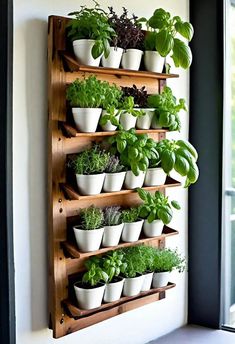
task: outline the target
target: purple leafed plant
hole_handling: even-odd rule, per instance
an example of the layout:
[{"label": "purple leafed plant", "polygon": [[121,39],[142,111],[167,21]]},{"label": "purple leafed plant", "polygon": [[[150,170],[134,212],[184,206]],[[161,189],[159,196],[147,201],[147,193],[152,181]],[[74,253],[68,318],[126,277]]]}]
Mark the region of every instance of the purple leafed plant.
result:
[{"label": "purple leafed plant", "polygon": [[124,98],[131,96],[135,99],[134,100],[135,106],[137,106],[140,108],[146,108],[147,106],[147,100],[148,96],[147,91],[144,86],[139,89],[135,86],[137,85],[133,85],[132,87],[122,87],[123,95]]},{"label": "purple leafed plant", "polygon": [[119,158],[113,155],[111,155],[105,171],[107,173],[118,173],[123,171],[124,170],[124,166],[120,164],[120,162]]}]

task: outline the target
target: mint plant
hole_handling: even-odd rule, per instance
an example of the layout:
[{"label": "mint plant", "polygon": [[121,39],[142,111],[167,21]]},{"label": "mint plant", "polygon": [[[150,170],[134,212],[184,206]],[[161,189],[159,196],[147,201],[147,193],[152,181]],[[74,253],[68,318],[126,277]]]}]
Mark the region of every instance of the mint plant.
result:
[{"label": "mint plant", "polygon": [[164,196],[165,195],[158,191],[156,191],[154,195],[148,192],[143,189],[139,188],[137,191],[139,196],[144,203],[141,207],[140,212],[140,214],[139,214],[141,218],[147,219],[148,223],[152,223],[155,220],[161,220],[165,225],[169,223],[172,219],[173,214],[172,209],[172,207],[178,210],[180,209],[180,206],[177,201],[172,201],[170,204],[168,197]]},{"label": "mint plant", "polygon": [[104,222],[104,215],[102,210],[101,209],[94,206],[90,206],[89,208],[82,209],[80,214],[81,226],[82,224],[82,229],[87,230],[93,230],[98,229],[102,227]]},{"label": "mint plant", "polygon": [[172,88],[165,86],[161,94],[151,95],[148,97],[147,102],[148,106],[156,109],[154,117],[155,116],[156,121],[164,128],[168,128],[171,131],[176,131],[174,130],[180,131],[181,127],[181,123],[179,115],[179,111],[183,110],[188,111],[184,99],[179,99],[178,103],[171,89]]},{"label": "mint plant", "polygon": [[102,9],[100,7],[98,3],[94,0],[95,6],[94,8],[88,8],[82,5],[80,10],[68,14],[75,17],[75,18],[71,20],[68,25],[68,36],[72,41],[82,39],[91,39],[96,40],[92,48],[92,54],[93,58],[96,58],[103,54],[107,58],[109,54],[110,50],[110,43],[116,36],[115,30],[113,28],[110,24],[107,13]]}]

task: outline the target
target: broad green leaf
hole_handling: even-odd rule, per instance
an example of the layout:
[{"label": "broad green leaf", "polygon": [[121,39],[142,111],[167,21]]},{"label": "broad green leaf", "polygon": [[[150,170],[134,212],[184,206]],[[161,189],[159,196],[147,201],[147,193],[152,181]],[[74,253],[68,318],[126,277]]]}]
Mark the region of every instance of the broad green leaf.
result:
[{"label": "broad green leaf", "polygon": [[174,38],[173,48],[173,52],[172,56],[171,56],[173,60],[176,67],[181,67],[185,69],[189,68],[191,64],[192,60],[192,54],[190,49],[189,46],[180,40],[176,38]]},{"label": "broad green leaf", "polygon": [[174,40],[172,36],[169,32],[168,30],[164,29],[162,30],[156,34],[156,49],[159,53],[161,56],[166,57],[174,47]]},{"label": "broad green leaf", "polygon": [[147,193],[144,189],[138,188],[137,191],[139,196],[144,202],[147,201]]},{"label": "broad green leaf", "polygon": [[169,174],[170,171],[174,168],[175,162],[175,156],[174,152],[168,150],[164,150],[161,157],[161,165],[165,173]]},{"label": "broad green leaf", "polygon": [[127,145],[127,142],[124,140],[120,141],[117,141],[117,148],[120,154],[121,153],[125,150],[125,149]]},{"label": "broad green leaf", "polygon": [[191,184],[195,183],[197,180],[199,176],[199,170],[196,164],[197,163],[192,163],[190,166],[190,168],[188,172],[187,177],[189,180]]},{"label": "broad green leaf", "polygon": [[188,161],[183,157],[179,155],[176,155],[175,167],[174,165],[174,167],[177,172],[182,176],[186,176],[189,170],[189,168],[190,166]]},{"label": "broad green leaf", "polygon": [[103,53],[104,49],[103,45],[101,40],[97,40],[93,46],[92,49],[92,55],[94,59],[98,58]]},{"label": "broad green leaf", "polygon": [[196,162],[198,158],[198,154],[196,150],[192,144],[190,142],[182,140],[179,140],[175,143],[177,143],[177,145],[185,149],[194,157],[194,158]]},{"label": "broad green leaf", "polygon": [[194,31],[193,27],[190,23],[186,22],[179,22],[179,21],[175,24],[175,28],[178,33],[189,41],[191,41],[192,37],[193,37]]},{"label": "broad green leaf", "polygon": [[178,202],[173,200],[172,202],[171,200],[171,204],[175,209],[180,210],[181,208]]}]

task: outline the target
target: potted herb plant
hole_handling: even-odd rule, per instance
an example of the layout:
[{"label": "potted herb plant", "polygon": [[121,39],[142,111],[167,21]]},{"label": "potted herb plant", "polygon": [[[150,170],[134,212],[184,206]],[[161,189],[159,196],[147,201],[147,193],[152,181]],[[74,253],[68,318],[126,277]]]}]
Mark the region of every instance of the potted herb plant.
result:
[{"label": "potted herb plant", "polygon": [[138,21],[146,22],[148,32],[145,41],[145,58],[145,63],[146,69],[156,72],[162,72],[161,68],[162,64],[162,59],[159,60],[159,55],[162,57],[167,57],[171,52],[171,57],[176,67],[180,67],[187,69],[191,65],[192,59],[192,54],[188,45],[178,37],[181,36],[188,41],[191,41],[194,32],[193,27],[189,22],[185,22],[178,16],[171,17],[170,13],[161,8],[155,10],[152,16],[149,20],[142,18]]},{"label": "potted herb plant", "polygon": [[107,207],[103,209],[104,217],[104,233],[102,241],[102,246],[107,247],[117,246],[120,240],[121,235],[123,229],[122,214],[120,210],[120,207],[116,206],[110,206],[112,207]]},{"label": "potted herb plant", "polygon": [[103,259],[102,262],[102,270],[108,275],[108,279],[106,284],[104,296],[104,302],[113,302],[119,300],[121,296],[123,288],[124,280],[123,276],[119,275],[121,274],[124,275],[127,264],[123,261],[123,254],[121,250],[116,250],[118,251],[112,251],[106,254]]},{"label": "potted herb plant", "polygon": [[192,184],[196,182],[199,176],[199,172],[198,167],[196,163],[198,158],[197,150],[187,141],[181,140],[173,140],[165,139],[157,142],[157,149],[159,154],[161,166],[167,175],[173,170],[174,170],[182,176],[186,176],[185,187],[189,187]]},{"label": "potted herb plant", "polygon": [[178,250],[162,249],[156,249],[156,251],[153,265],[154,271],[153,280],[152,284],[153,288],[159,288],[163,287],[167,285],[169,281],[170,272],[174,269],[180,271],[178,272],[183,272],[185,269],[185,259],[176,251]]},{"label": "potted herb plant", "polygon": [[137,119],[138,117],[143,115],[145,113],[141,110],[137,110],[134,108],[135,104],[134,103],[134,98],[131,96],[127,96],[129,97],[124,97],[123,100],[122,104],[120,106],[121,111],[120,112],[120,118],[119,123],[120,121],[120,127],[125,130],[128,130],[132,128],[135,128]]},{"label": "potted herb plant", "polygon": [[80,10],[68,14],[76,17],[70,20],[68,27],[68,37],[72,40],[73,44],[74,53],[79,62],[82,64],[94,66],[99,66],[101,57],[103,54],[107,58],[110,52],[110,43],[115,36],[115,32],[109,22],[107,13],[102,9],[100,8],[99,4],[95,2],[95,8],[88,8],[82,5]]},{"label": "potted herb plant", "polygon": [[123,185],[126,173],[125,169],[123,165],[122,166],[118,157],[114,155],[110,155],[108,163],[105,170],[105,177],[104,181],[103,190],[105,192],[116,192],[121,190]]},{"label": "potted herb plant", "polygon": [[116,135],[109,138],[109,142],[111,145],[111,149],[114,154],[119,154],[121,163],[128,169],[125,179],[124,184],[125,188],[130,189],[134,189],[142,186],[144,181],[146,171],[148,167],[150,159],[158,158],[158,153],[156,149],[156,143],[150,138],[145,134],[136,134],[135,129],[131,129],[127,131],[120,130]]},{"label": "potted herb plant", "polygon": [[[167,175],[166,174],[160,165],[160,158],[158,154],[155,158],[149,159],[149,166],[146,172],[145,178],[144,181],[144,186],[156,186],[163,185],[165,184]],[[156,144],[156,151],[157,149],[157,142]]]},{"label": "potted herb plant", "polygon": [[147,102],[149,106],[155,109],[155,112],[152,121],[151,128],[166,128],[171,131],[180,131],[181,127],[181,123],[180,119],[179,114],[181,110],[188,111],[184,99],[179,99],[178,103],[171,89],[172,88],[165,86],[161,94],[151,95],[148,97]]},{"label": "potted herb plant", "polygon": [[74,284],[75,293],[79,308],[87,310],[96,308],[101,306],[102,301],[105,289],[105,283],[108,279],[108,275],[102,269],[99,265],[99,260],[96,256],[95,259],[90,259],[85,262],[85,265],[88,270],[83,276],[81,281]]},{"label": "potted herb plant", "polygon": [[134,296],[139,294],[141,290],[143,284],[144,276],[143,274],[146,268],[146,264],[140,253],[140,251],[138,246],[132,246],[134,247],[129,247],[123,250],[124,256],[123,260],[126,264],[126,268],[123,274],[125,278],[123,290],[123,295],[126,296]]},{"label": "potted herb plant", "polygon": [[84,151],[80,153],[73,159],[71,164],[76,174],[76,178],[78,190],[81,195],[95,195],[100,193],[102,189],[104,181],[105,176],[104,172],[109,162],[109,154],[105,151],[101,149],[98,145],[94,145],[93,147]]},{"label": "potted herb plant", "polygon": [[70,104],[72,108],[73,117],[76,125],[77,129],[82,132],[95,132],[97,128],[100,116],[102,111],[103,101],[105,99],[105,95],[107,87],[106,82],[99,81],[93,74],[87,78],[81,80],[79,79],[76,80],[67,87],[66,97]]},{"label": "potted herb plant", "polygon": [[103,106],[102,115],[99,122],[101,126],[104,131],[115,131],[117,128],[119,124],[120,110],[120,104],[123,93],[121,89],[117,86],[115,84],[111,85],[107,83],[106,91],[104,96],[103,103],[102,101]]},{"label": "potted herb plant", "polygon": [[89,208],[82,209],[80,216],[81,224],[73,227],[76,240],[79,249],[83,252],[90,252],[98,250],[101,244],[102,239],[104,231],[104,215],[101,209],[94,206],[90,206]]},{"label": "potted herb plant", "polygon": [[124,50],[122,57],[121,64],[123,68],[128,69],[135,70],[139,70],[140,65],[143,53],[142,48],[143,50],[143,45],[144,35],[141,29],[142,25],[138,22],[138,18],[134,15],[128,18],[128,11],[123,7],[123,12],[119,17],[115,12],[111,6],[110,8],[109,21],[111,25],[114,29],[116,33],[117,37],[117,46]]},{"label": "potted herb plant", "polygon": [[145,268],[143,272],[143,283],[141,289],[142,292],[147,291],[151,289],[152,281],[153,277],[155,253],[156,248],[154,247],[143,245],[139,245],[141,246],[138,246],[140,256],[145,263]]},{"label": "potted herb plant", "polygon": [[173,214],[172,207],[178,210],[181,209],[177,201],[172,201],[170,204],[167,196],[166,198],[160,191],[156,191],[154,195],[142,189],[138,189],[138,193],[140,198],[144,202],[140,210],[139,216],[144,219],[143,230],[146,237],[153,237],[158,236],[162,234],[163,226],[170,223],[172,219]]},{"label": "potted herb plant", "polygon": [[122,241],[127,242],[133,242],[138,241],[142,229],[143,223],[143,219],[141,219],[139,214],[140,212],[140,208],[138,207],[131,207],[133,208],[123,210],[122,213],[122,221],[124,225],[122,233]]},{"label": "potted herb plant", "polygon": [[148,96],[147,91],[144,86],[139,89],[134,85],[131,87],[122,87],[124,97],[133,97],[134,99],[134,104],[135,110],[141,111],[141,112],[137,118],[136,125],[137,129],[149,129],[151,125],[152,119],[155,109],[151,108],[148,108],[147,103]]}]

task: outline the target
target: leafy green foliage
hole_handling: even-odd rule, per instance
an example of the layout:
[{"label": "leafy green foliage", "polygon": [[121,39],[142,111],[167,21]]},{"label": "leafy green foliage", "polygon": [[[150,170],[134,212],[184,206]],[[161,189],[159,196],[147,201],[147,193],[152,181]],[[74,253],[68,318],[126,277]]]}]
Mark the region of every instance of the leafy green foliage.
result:
[{"label": "leafy green foliage", "polygon": [[118,251],[112,251],[107,253],[103,259],[102,262],[102,269],[108,276],[108,282],[112,282],[113,278],[119,276],[121,273],[124,274],[127,267],[127,263],[123,261],[123,254],[121,250],[116,250]]},{"label": "leafy green foliage", "polygon": [[66,92],[66,98],[70,103],[71,106],[83,108],[97,108],[101,107],[108,110],[111,106],[118,107],[119,102],[122,96],[122,92],[120,88],[113,84],[112,85],[105,81],[101,81],[97,79],[95,75],[92,75],[82,80],[78,79],[69,85]]},{"label": "leafy green foliage", "polygon": [[160,94],[152,95],[149,96],[147,102],[149,107],[152,107],[156,109],[155,114],[156,120],[162,127],[167,128],[171,131],[176,131],[174,130],[180,131],[181,127],[181,123],[179,115],[179,111],[183,110],[188,111],[184,99],[179,99],[179,103],[171,90],[171,88],[166,86]]},{"label": "leafy green foliage", "polygon": [[127,131],[121,130],[116,135],[109,138],[109,142],[111,145],[111,151],[115,154],[119,153],[121,162],[125,167],[130,168],[135,175],[139,175],[140,171],[146,171],[149,165],[149,159],[158,159],[159,156],[156,147],[157,143],[153,139],[149,138],[146,134],[137,134],[133,128]]},{"label": "leafy green foliage", "polygon": [[124,255],[123,259],[126,264],[126,268],[123,274],[125,278],[131,278],[135,277],[139,274],[143,274],[147,269],[146,262],[144,258],[141,253],[142,253],[140,246],[132,246],[134,247],[129,247],[122,250],[122,251]]},{"label": "leafy green foliage", "polygon": [[109,106],[107,109],[105,114],[101,116],[99,123],[102,126],[106,125],[109,122],[114,126],[118,127],[119,125],[119,116],[121,112],[120,108],[118,111],[115,107],[116,106]]},{"label": "leafy green foliage", "polygon": [[111,26],[115,30],[117,37],[113,40],[113,44],[125,50],[129,48],[134,48],[142,50],[143,46],[144,35],[142,29],[141,31],[142,26],[139,21],[137,16],[133,15],[129,18],[127,9],[123,7],[123,12],[119,17],[115,12],[112,7],[109,7],[110,14],[109,15],[109,22]]},{"label": "leafy green foliage", "polygon": [[165,272],[169,271],[170,273],[173,269],[178,270],[178,272],[183,272],[185,269],[185,258],[182,257],[177,251],[178,250],[162,249],[156,249],[155,254],[153,265],[153,268],[155,272]]},{"label": "leafy green foliage", "polygon": [[74,170],[76,174],[80,174],[87,175],[94,174],[103,173],[108,165],[110,157],[109,153],[101,149],[99,145],[94,145],[93,147],[84,151],[80,153],[75,157],[73,159],[70,163],[70,165]]},{"label": "leafy green foliage", "polygon": [[181,140],[170,140],[166,139],[157,143],[157,149],[159,153],[161,166],[168,175],[173,168],[177,172],[182,176],[186,176],[185,187],[189,187],[192,184],[196,182],[199,176],[199,171],[196,163],[198,158],[198,155],[196,150],[189,142]]},{"label": "leafy green foliage", "polygon": [[133,208],[123,210],[121,218],[123,223],[132,223],[138,221],[139,219],[140,208],[138,207],[131,207]]},{"label": "leafy green foliage", "polygon": [[110,43],[116,36],[115,30],[113,28],[110,24],[108,17],[108,15],[104,10],[100,8],[99,3],[95,2],[95,8],[88,8],[85,6],[81,6],[81,10],[68,14],[76,17],[71,20],[68,25],[68,36],[72,41],[80,39],[91,39],[95,40],[95,44],[92,48],[92,54],[93,58],[97,58],[104,53],[105,57],[108,57],[110,50]]},{"label": "leafy green foliage", "polygon": [[[130,114],[135,117],[143,116],[144,115],[144,111],[142,110],[138,110],[134,108],[135,106],[134,97],[130,96],[123,98],[123,102],[120,105],[121,112],[119,113],[126,113]],[[122,129],[120,124],[119,127],[121,129]]]},{"label": "leafy green foliage", "polygon": [[89,208],[82,209],[81,212],[80,216],[82,227],[85,230],[91,230],[98,229],[102,227],[104,222],[104,215],[102,209],[98,208],[94,206],[90,206]]},{"label": "leafy green foliage", "polygon": [[177,201],[172,201],[170,205],[168,198],[169,197],[165,197],[161,192],[157,191],[153,194],[152,194],[148,192],[143,189],[140,188],[136,191],[138,191],[139,196],[143,201],[144,202],[141,208],[140,213],[139,215],[150,223],[154,221],[155,220],[161,220],[165,225],[169,223],[172,219],[173,214],[172,209],[173,206],[176,209],[180,209],[180,207]]},{"label": "leafy green foliage", "polygon": [[83,275],[82,282],[87,284],[93,287],[97,286],[100,282],[107,282],[108,280],[108,276],[106,272],[102,270],[102,269],[98,264],[92,263],[90,265],[89,263],[89,268],[87,272]]},{"label": "leafy green foliage", "polygon": [[148,30],[150,30],[145,37],[144,45],[146,50],[158,51],[161,56],[165,57],[172,52],[171,56],[173,60],[176,67],[181,67],[187,69],[191,65],[192,59],[192,54],[190,49],[188,45],[183,41],[176,37],[177,34],[182,36],[185,40],[191,41],[194,32],[193,27],[189,22],[184,22],[179,16],[171,17],[170,13],[161,8],[155,10],[153,15],[148,21],[144,18],[140,21],[146,22]]},{"label": "leafy green foliage", "polygon": [[111,226],[120,225],[118,224],[122,223],[122,213],[119,206],[110,206],[112,207],[108,207],[104,208],[103,212],[104,214],[104,225],[107,226]]}]

